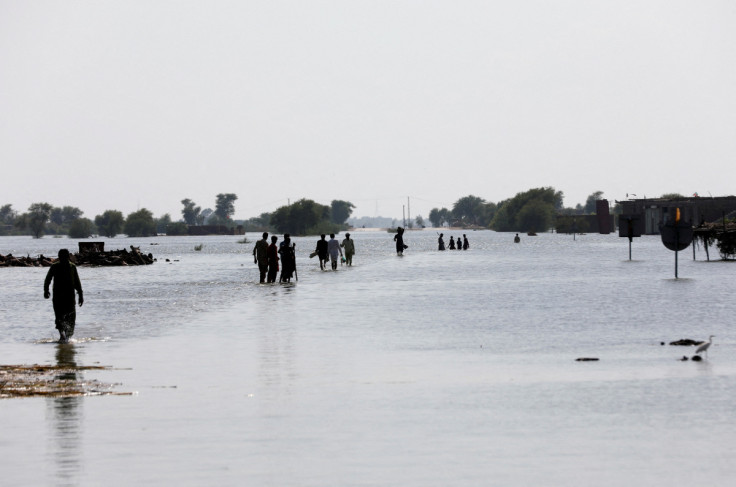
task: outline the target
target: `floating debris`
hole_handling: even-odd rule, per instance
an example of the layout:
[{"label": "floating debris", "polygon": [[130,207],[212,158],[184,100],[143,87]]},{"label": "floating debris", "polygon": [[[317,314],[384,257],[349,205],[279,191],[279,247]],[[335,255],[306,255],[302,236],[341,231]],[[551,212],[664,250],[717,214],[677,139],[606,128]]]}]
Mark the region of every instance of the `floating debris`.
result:
[{"label": "floating debris", "polygon": [[33,397],[68,397],[110,395],[133,395],[129,392],[116,392],[112,390],[115,384],[107,384],[94,380],[84,380],[79,373],[86,370],[112,370],[109,366],[46,365],[45,365],[0,365],[0,398]]},{"label": "floating debris", "polygon": [[581,357],[582,358],[577,358],[576,361],[599,361],[599,358]]},{"label": "floating debris", "polygon": [[[140,253],[140,247],[135,247],[131,245],[129,251],[125,249],[110,251],[84,250],[70,256],[70,260],[78,266],[126,266],[149,265],[156,261],[151,253],[147,254]],[[4,256],[0,254],[0,267],[49,267],[59,259],[47,257],[42,254],[34,258],[29,256],[23,257],[16,257],[10,254]]]},{"label": "floating debris", "polygon": [[670,345],[677,346],[695,346],[704,343],[703,341],[699,341],[690,339],[681,339],[676,341],[670,342]]}]

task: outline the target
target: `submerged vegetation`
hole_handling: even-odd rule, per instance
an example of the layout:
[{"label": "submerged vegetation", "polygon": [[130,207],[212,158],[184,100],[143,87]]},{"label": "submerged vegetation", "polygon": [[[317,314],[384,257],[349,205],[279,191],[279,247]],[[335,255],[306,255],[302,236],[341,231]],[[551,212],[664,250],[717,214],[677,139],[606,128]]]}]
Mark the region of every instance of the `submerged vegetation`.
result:
[{"label": "submerged vegetation", "polygon": [[710,260],[708,249],[715,243],[722,260],[732,260],[736,259],[736,219],[730,218],[725,217],[719,221],[708,223],[704,223],[694,229],[693,233],[695,239],[701,243],[705,249],[708,260]]},{"label": "submerged vegetation", "polygon": [[132,395],[128,392],[116,392],[112,390],[114,384],[107,384],[94,380],[83,379],[80,372],[91,370],[111,370],[110,366],[89,366],[65,365],[0,365],[0,398],[31,397],[69,397],[99,395]]}]

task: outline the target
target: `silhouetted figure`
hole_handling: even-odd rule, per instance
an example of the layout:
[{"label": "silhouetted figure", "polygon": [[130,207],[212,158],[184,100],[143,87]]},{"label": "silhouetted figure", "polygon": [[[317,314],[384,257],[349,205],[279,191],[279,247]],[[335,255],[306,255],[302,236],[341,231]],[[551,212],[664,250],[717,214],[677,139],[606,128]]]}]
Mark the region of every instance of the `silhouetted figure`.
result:
[{"label": "silhouetted figure", "polygon": [[281,255],[281,268],[280,282],[289,282],[296,271],[295,250],[295,245],[291,245],[290,235],[285,233],[283,242],[279,245],[279,252]]},{"label": "silhouetted figure", "polygon": [[276,243],[279,237],[275,236],[271,236],[271,243],[268,247],[267,252],[268,266],[268,270],[267,283],[275,283],[277,274],[279,270],[279,264],[278,249]]},{"label": "silhouetted figure", "polygon": [[268,269],[268,263],[267,250],[269,245],[268,242],[268,233],[264,232],[262,235],[262,239],[257,241],[253,249],[254,263],[258,264],[260,275],[260,283],[264,283]]},{"label": "silhouetted figure", "polygon": [[466,234],[463,234],[463,243],[462,248],[463,250],[467,250],[469,247],[469,242],[466,236]]},{"label": "silhouetted figure", "polygon": [[517,232],[514,238],[514,243],[520,243],[520,238],[518,233]]},{"label": "silhouetted figure", "polygon": [[328,242],[324,239],[326,238],[325,234],[321,234],[321,238],[317,243],[315,250],[317,253],[319,260],[321,269],[324,270],[326,264],[329,259],[329,249]]},{"label": "silhouetted figure", "polygon": [[396,250],[398,255],[403,255],[403,251],[409,247],[403,243],[403,237],[404,229],[401,227],[397,227],[397,232],[393,239],[396,243]]},{"label": "silhouetted figure", "polygon": [[44,282],[44,298],[48,299],[51,295],[49,288],[53,279],[53,304],[56,328],[60,333],[59,343],[66,343],[73,335],[75,327],[76,317],[75,290],[78,295],[78,301],[80,308],[84,303],[82,287],[76,267],[69,259],[69,250],[61,249],[58,254],[59,260],[50,267]]},{"label": "silhouetted figure", "polygon": [[339,245],[344,248],[344,254],[347,266],[352,266],[352,258],[355,252],[354,240],[350,239],[350,233],[346,233],[343,242]]},{"label": "silhouetted figure", "polygon": [[451,236],[449,242],[449,250],[455,250],[455,243],[454,238],[455,237]]},{"label": "silhouetted figure", "polygon": [[328,242],[328,250],[330,258],[332,270],[336,270],[338,263],[338,255],[342,258],[342,250],[339,243],[335,238],[335,234],[330,234],[331,239]]},{"label": "silhouetted figure", "polygon": [[443,235],[441,232],[438,239],[438,250],[440,251],[444,251],[445,249],[445,244],[443,239]]}]

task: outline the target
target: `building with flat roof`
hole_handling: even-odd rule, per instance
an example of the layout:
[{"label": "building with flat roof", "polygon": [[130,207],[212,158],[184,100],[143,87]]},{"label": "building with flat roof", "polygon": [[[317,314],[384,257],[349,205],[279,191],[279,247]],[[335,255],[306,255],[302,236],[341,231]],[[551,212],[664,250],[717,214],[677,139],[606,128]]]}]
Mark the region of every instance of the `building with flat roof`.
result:
[{"label": "building with flat roof", "polygon": [[736,210],[736,196],[708,197],[693,196],[686,198],[663,199],[659,198],[647,199],[635,199],[624,201],[617,201],[621,206],[623,215],[638,216],[642,222],[644,234],[659,234],[659,225],[675,219],[676,210],[680,209],[680,217],[682,221],[690,222],[695,227],[702,223],[716,220]]}]

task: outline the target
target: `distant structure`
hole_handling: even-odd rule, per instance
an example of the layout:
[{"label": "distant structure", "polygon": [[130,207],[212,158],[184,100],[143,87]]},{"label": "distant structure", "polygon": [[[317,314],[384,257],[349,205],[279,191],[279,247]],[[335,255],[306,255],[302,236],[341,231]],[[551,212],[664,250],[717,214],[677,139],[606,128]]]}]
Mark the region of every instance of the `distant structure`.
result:
[{"label": "distant structure", "polygon": [[557,215],[555,225],[556,233],[586,233],[590,232],[604,234],[609,234],[615,228],[614,223],[614,216],[609,213],[609,203],[607,199],[596,200],[596,214],[590,214]]},{"label": "distant structure", "polygon": [[727,214],[736,210],[736,196],[712,197],[707,197],[692,196],[694,197],[667,199],[656,198],[644,199],[633,199],[625,201],[616,201],[621,205],[622,215],[631,215],[640,219],[643,233],[649,235],[660,234],[659,225],[675,219],[676,210],[680,210],[681,219],[691,223],[694,227],[702,223],[716,220]]}]

